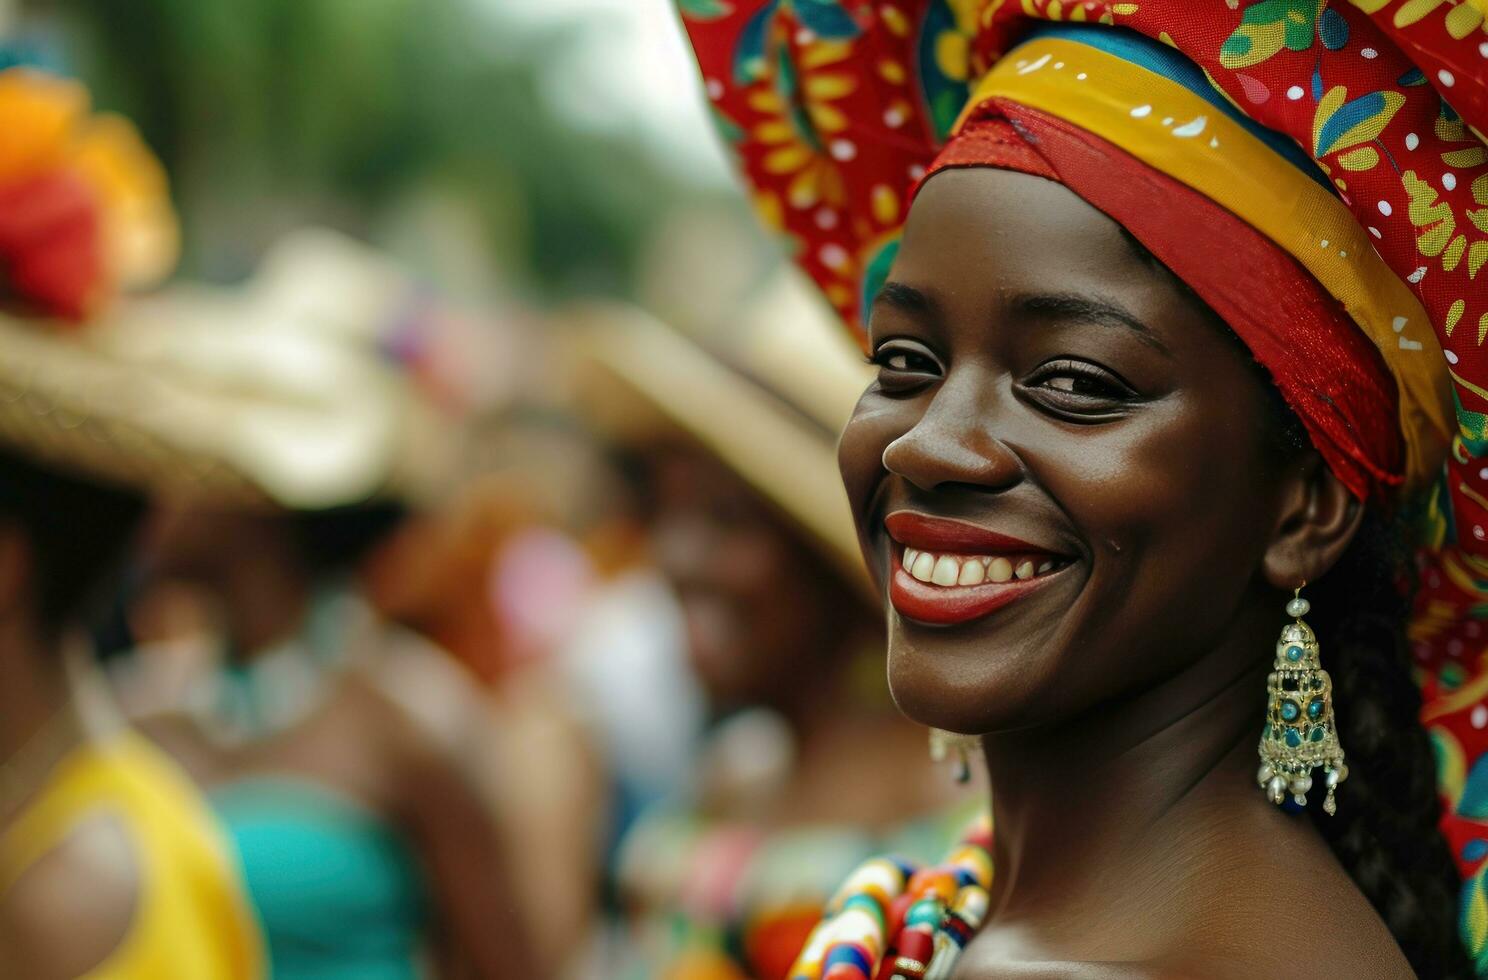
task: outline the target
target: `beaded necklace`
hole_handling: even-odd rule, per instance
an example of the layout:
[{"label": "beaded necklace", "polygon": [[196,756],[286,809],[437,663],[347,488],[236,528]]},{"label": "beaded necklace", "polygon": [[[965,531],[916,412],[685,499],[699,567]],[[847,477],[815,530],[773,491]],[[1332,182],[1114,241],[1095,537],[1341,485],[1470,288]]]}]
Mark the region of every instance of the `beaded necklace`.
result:
[{"label": "beaded necklace", "polygon": [[828,905],[823,920],[812,933],[789,974],[790,980],[947,980],[966,945],[986,918],[992,876],[990,815],[983,815],[974,822],[945,861],[923,869],[899,858],[873,858],[854,870]]}]

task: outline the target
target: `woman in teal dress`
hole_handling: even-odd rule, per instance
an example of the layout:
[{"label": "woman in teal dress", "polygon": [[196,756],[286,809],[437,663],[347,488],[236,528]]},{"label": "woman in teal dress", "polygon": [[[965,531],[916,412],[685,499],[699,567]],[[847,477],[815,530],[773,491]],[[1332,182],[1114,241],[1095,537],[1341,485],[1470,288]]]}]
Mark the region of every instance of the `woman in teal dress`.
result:
[{"label": "woman in teal dress", "polygon": [[[295,428],[276,426],[259,465],[283,478],[275,507],[253,509],[161,508],[152,522],[139,558],[138,591],[194,607],[203,630],[144,648],[119,671],[129,689],[154,688],[151,665],[190,656],[207,665],[184,689],[176,711],[139,720],[142,727],[178,758],[205,788],[234,843],[242,874],[266,936],[272,975],[279,980],[401,980],[437,976],[525,977],[537,974],[508,844],[499,823],[492,701],[470,673],[433,643],[378,616],[357,583],[356,568],[403,520],[424,486],[446,473],[439,450],[459,426],[413,383],[413,367],[384,361],[382,331],[421,322],[406,305],[414,287],[389,276],[387,264],[348,242],[316,234],[269,256],[264,280],[221,307],[244,321],[232,384],[244,387],[297,383],[281,357],[319,366],[321,381],[301,398],[316,411]],[[347,311],[346,296],[383,298]]]}]

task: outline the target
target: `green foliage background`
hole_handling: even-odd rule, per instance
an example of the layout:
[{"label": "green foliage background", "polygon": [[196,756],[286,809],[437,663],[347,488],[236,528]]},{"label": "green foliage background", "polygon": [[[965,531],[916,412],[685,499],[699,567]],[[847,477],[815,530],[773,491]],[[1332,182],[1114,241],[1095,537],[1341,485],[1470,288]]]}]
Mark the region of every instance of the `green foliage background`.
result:
[{"label": "green foliage background", "polygon": [[556,32],[536,43],[503,44],[499,20],[465,0],[34,0],[25,13],[58,39],[67,61],[94,87],[98,103],[133,117],[170,169],[188,237],[184,273],[229,280],[250,272],[258,252],[283,230],[314,220],[376,239],[379,221],[403,199],[430,188],[457,200],[474,215],[507,277],[542,294],[628,293],[639,247],[672,205],[703,192],[666,173],[638,146],[622,137],[575,129],[542,109],[536,86],[540,67],[568,39]]}]

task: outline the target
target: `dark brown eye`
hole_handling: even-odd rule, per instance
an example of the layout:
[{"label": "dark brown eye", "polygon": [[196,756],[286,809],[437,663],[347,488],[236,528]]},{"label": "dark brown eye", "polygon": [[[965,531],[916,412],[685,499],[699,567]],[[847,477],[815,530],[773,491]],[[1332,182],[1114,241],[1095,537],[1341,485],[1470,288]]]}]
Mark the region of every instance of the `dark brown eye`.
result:
[{"label": "dark brown eye", "polygon": [[1137,399],[1137,394],[1120,376],[1095,363],[1074,359],[1062,359],[1043,363],[1024,384],[1025,391],[1056,413],[1076,415],[1106,415]]},{"label": "dark brown eye", "polygon": [[941,375],[942,369],[939,362],[928,348],[916,342],[901,339],[885,341],[876,348],[870,360],[879,368],[879,382],[881,387],[892,390],[916,386]]}]

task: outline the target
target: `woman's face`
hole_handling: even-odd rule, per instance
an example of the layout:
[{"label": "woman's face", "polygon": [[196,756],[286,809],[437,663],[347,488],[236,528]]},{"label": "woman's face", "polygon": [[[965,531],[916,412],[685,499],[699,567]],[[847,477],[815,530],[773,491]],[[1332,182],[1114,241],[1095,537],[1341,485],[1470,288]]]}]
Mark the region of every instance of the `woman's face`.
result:
[{"label": "woman's face", "polygon": [[1258,571],[1281,507],[1278,490],[1283,464],[1265,438],[1266,392],[1253,364],[1200,303],[1132,245],[1115,223],[1060,185],[1027,175],[980,168],[942,172],[924,185],[911,211],[897,260],[871,311],[870,337],[879,376],[862,397],[842,439],[840,462],[866,558],[889,596],[889,677],[896,701],[916,721],[967,733],[1003,731],[1057,721],[1170,676],[1219,642],[1244,605],[1268,591]]},{"label": "woman's face", "polygon": [[721,708],[760,704],[782,707],[797,696],[800,681],[833,654],[831,633],[845,618],[841,586],[801,539],[742,480],[716,461],[692,448],[674,447],[660,452],[655,459],[657,513],[652,527],[658,566],[673,584],[685,616],[690,658],[713,703]]}]

